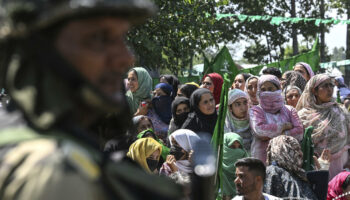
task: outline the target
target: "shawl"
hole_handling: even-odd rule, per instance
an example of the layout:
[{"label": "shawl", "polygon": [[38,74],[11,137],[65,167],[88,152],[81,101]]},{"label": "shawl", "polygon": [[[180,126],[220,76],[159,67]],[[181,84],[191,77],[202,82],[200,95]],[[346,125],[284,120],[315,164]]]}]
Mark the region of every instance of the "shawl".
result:
[{"label": "shawl", "polygon": [[195,90],[199,88],[199,86],[193,84],[187,83],[183,85],[180,88],[181,93],[185,96],[185,97],[190,98],[190,97]]},{"label": "shawl", "polygon": [[304,62],[299,62],[295,64],[298,65],[302,65],[307,71],[309,75],[310,79],[314,76],[314,72],[313,71],[309,64],[308,64]]},{"label": "shawl", "polygon": [[161,89],[168,95],[164,96],[158,96],[153,98],[152,100],[152,104],[154,109],[156,113],[162,121],[163,122],[168,125],[170,121],[172,116],[171,109],[171,104],[173,100],[173,99],[170,95],[172,91],[172,86],[166,83],[160,83],[156,85],[155,88],[156,89],[160,88]]},{"label": "shawl", "polygon": [[217,119],[217,114],[215,111],[214,113],[210,115],[206,115],[201,112],[199,108],[199,103],[203,94],[211,94],[211,93],[208,89],[202,88],[198,88],[191,96],[190,102],[191,108],[192,113],[189,113],[188,117],[184,123],[182,127],[184,129],[189,129],[197,133],[200,132],[205,132],[210,134],[213,135],[213,134]]},{"label": "shawl", "polygon": [[[239,119],[235,117],[229,109],[227,109],[227,113],[225,121],[225,127],[226,129],[231,131],[232,132],[241,133],[245,131],[250,127],[249,124],[248,111],[245,119]],[[230,90],[228,96],[228,107],[238,99],[243,98],[249,100],[248,94],[238,89],[232,89],[234,90]]]},{"label": "shawl", "polygon": [[157,141],[152,138],[148,138],[150,137],[146,138],[142,138],[137,140],[130,146],[129,151],[127,154],[127,156],[131,158],[132,160],[136,161],[139,165],[143,167],[143,169],[150,173],[152,173],[151,172],[148,166],[146,159],[151,155],[157,150],[159,150],[161,154],[162,150],[162,146]]},{"label": "shawl", "polygon": [[170,86],[171,84],[173,91],[172,89],[171,97],[174,98],[176,97],[177,93],[178,87],[180,83],[177,77],[173,75],[161,75],[160,78],[164,78],[168,83]]},{"label": "shawl", "polygon": [[171,133],[180,128],[182,128],[181,127],[187,118],[188,114],[189,113],[182,113],[179,115],[176,114],[176,112],[178,105],[182,104],[186,104],[190,109],[190,106],[189,99],[185,97],[176,97],[174,101],[173,101],[171,106],[172,108],[172,113],[173,121],[172,119],[171,124],[169,127],[169,133]]},{"label": "shawl", "polygon": [[248,84],[250,80],[255,79],[259,80],[259,77],[257,76],[253,76],[249,77],[246,81],[245,88],[244,92],[245,91],[249,96],[250,105],[258,105],[259,103],[257,96],[255,94],[255,97],[249,95],[248,90]]},{"label": "shawl", "polygon": [[[222,170],[223,174],[222,175],[223,182],[222,189],[222,193],[225,195],[231,195],[235,196],[236,195],[236,191],[234,181],[236,177],[235,174],[236,169],[235,164],[235,162],[239,159],[249,156],[245,149],[243,149],[243,141],[241,137],[237,134],[232,132],[224,134],[224,138],[223,151]],[[230,146],[236,141],[237,141],[241,144],[241,148],[232,149]]]},{"label": "shawl", "polygon": [[[327,200],[332,200],[332,199],[337,197],[343,194],[343,191],[342,186],[347,177],[350,176],[350,172],[344,171],[343,171],[333,178],[328,184],[328,189]],[[346,200],[346,197],[342,197],[338,199],[341,200]]]},{"label": "shawl", "polygon": [[[194,149],[194,146],[200,139],[198,135],[192,131],[187,129],[179,129],[172,133],[169,137],[169,141],[172,147],[173,145],[171,139],[172,136],[175,140],[180,146],[182,148],[187,152],[190,153],[190,151]],[[193,171],[191,164],[189,160],[180,160],[175,162],[175,165],[178,167],[179,171],[187,173],[192,173]]]},{"label": "shawl", "polygon": [[135,67],[128,72],[135,71],[137,75],[138,81],[138,88],[135,92],[131,92],[129,89],[126,94],[126,95],[129,106],[132,113],[136,112],[140,104],[140,102],[146,99],[150,99],[151,98],[152,84],[152,79],[147,70],[141,67]]},{"label": "shawl", "polygon": [[214,85],[214,89],[213,94],[215,101],[215,103],[216,105],[220,103],[220,99],[223,82],[223,79],[221,75],[217,73],[211,73],[206,75],[203,77],[203,81],[206,77],[210,77],[210,78]]},{"label": "shawl", "polygon": [[288,71],[283,74],[286,76],[285,85],[283,87],[285,88],[290,85],[293,86],[297,86],[302,91],[304,90],[307,82],[300,72],[294,71]]},{"label": "shawl", "polygon": [[320,154],[324,148],[329,148],[332,154],[336,153],[343,149],[348,143],[349,125],[350,120],[348,112],[340,106],[333,100],[329,102],[319,105],[316,104],[316,98],[313,93],[313,91],[318,85],[331,78],[325,74],[319,74],[314,76],[309,80],[303,93],[300,98],[296,108],[301,121],[303,122],[304,127],[313,126],[314,130],[312,134],[312,139],[315,146],[315,151]]},{"label": "shawl", "polygon": [[302,180],[307,180],[305,172],[302,167],[303,163],[303,155],[298,141],[291,136],[281,135],[270,140],[269,144],[267,148],[267,159],[266,161],[267,165],[271,165],[274,162],[280,167],[286,170],[290,173],[298,176]]}]

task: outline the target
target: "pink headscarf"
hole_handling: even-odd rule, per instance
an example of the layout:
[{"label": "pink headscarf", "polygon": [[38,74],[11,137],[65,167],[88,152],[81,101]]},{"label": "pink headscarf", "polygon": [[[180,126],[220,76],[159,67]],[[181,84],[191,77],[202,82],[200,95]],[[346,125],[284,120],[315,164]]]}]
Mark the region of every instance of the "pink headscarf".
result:
[{"label": "pink headscarf", "polygon": [[[258,87],[257,96],[259,99],[259,103],[263,110],[269,113],[276,113],[282,108],[284,104],[284,100],[282,95],[280,94],[282,93],[280,84],[279,80],[276,76],[272,75],[262,75],[259,79],[258,83]],[[261,86],[266,82],[270,82],[274,84],[278,89],[277,91],[271,92],[268,91],[264,92],[261,91]]]},{"label": "pink headscarf", "polygon": [[[346,179],[350,174],[350,172],[344,171],[340,173],[331,180],[328,185],[328,189],[327,200],[331,200],[334,198],[343,194],[342,185]],[[341,200],[346,200],[346,197],[342,197],[338,199]]]},{"label": "pink headscarf", "polygon": [[310,65],[304,62],[299,62],[295,64],[298,65],[302,65],[307,71],[309,75],[310,79],[314,76],[314,73]]}]

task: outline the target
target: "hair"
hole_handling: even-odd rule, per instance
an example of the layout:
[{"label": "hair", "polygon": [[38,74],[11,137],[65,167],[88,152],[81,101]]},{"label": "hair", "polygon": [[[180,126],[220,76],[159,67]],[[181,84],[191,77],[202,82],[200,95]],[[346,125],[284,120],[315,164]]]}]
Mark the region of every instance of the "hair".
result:
[{"label": "hair", "polygon": [[240,159],[235,163],[235,167],[248,167],[248,170],[253,172],[255,175],[256,176],[261,176],[263,181],[265,181],[266,173],[266,168],[264,164],[261,160],[251,157],[247,157],[245,158]]},{"label": "hair", "polygon": [[279,78],[280,79],[282,78],[282,74],[280,70],[277,68],[273,67],[269,67],[263,70],[263,74],[268,74],[273,75]]},{"label": "hair", "polygon": [[341,187],[342,187],[343,191],[344,190],[350,185],[350,175],[348,176],[347,177],[343,183]]},{"label": "hair", "polygon": [[242,75],[243,76],[245,81],[248,81],[246,80],[252,76],[253,75],[246,73],[241,73],[237,75]]},{"label": "hair", "polygon": [[190,98],[193,92],[197,89],[198,89],[198,87],[194,85],[190,84],[184,84],[179,87],[181,92],[185,97]]}]

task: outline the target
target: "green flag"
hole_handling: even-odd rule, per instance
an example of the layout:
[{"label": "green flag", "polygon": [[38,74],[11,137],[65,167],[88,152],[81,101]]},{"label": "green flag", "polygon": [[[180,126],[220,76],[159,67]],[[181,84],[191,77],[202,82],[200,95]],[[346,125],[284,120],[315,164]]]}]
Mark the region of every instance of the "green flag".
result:
[{"label": "green flag", "polygon": [[234,62],[227,47],[225,46],[224,46],[212,61],[213,62],[209,62],[205,57],[204,62],[204,74],[206,74],[214,72],[219,73],[223,78],[226,72],[229,76],[230,80],[234,80],[234,76],[238,74],[240,72],[239,71]]},{"label": "green flag", "polygon": [[310,171],[314,169],[314,164],[313,160],[314,148],[311,136],[312,133],[314,128],[311,126],[310,125],[307,129],[306,127],[301,145],[302,150],[303,154],[303,169],[306,171]]},{"label": "green flag", "polygon": [[223,77],[224,77],[224,82],[222,87],[221,94],[219,112],[218,118],[214,131],[211,142],[217,154],[217,170],[215,179],[216,191],[217,196],[219,191],[219,190],[222,186],[222,165],[223,149],[224,129],[224,125],[226,117],[228,100],[228,92],[230,85],[230,81],[229,76],[226,72]]},{"label": "green flag", "polygon": [[260,65],[253,68],[240,70],[242,71],[240,72],[252,73],[250,74],[258,75],[261,70],[264,66],[271,67],[279,68],[283,74],[286,70],[293,70],[293,67],[296,63],[301,62],[305,62],[309,64],[314,72],[316,72],[319,68],[320,59],[319,52],[319,48],[318,37],[317,37],[312,49],[312,50],[306,53],[297,55],[279,62],[275,62],[264,65]]}]

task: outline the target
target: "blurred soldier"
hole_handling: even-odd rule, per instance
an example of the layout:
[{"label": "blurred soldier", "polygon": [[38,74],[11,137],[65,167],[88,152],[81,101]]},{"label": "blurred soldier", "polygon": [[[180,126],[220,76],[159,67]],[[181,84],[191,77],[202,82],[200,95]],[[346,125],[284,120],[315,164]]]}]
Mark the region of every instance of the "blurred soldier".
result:
[{"label": "blurred soldier", "polygon": [[124,94],[123,77],[133,63],[133,58],[124,42],[125,36],[131,25],[143,22],[155,11],[154,5],[147,1],[139,0],[0,0],[0,73],[13,102],[25,120],[25,126],[13,126],[1,127],[0,136],[0,199],[5,200],[21,199],[26,200],[76,199],[83,200],[126,199],[177,199],[180,193],[175,185],[161,178],[145,174],[142,170],[127,162],[115,162],[100,153],[95,134],[91,133],[90,128],[99,118],[107,113],[115,113],[120,130],[125,130],[131,120]]}]

